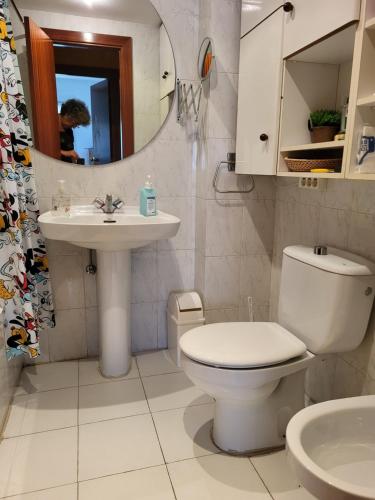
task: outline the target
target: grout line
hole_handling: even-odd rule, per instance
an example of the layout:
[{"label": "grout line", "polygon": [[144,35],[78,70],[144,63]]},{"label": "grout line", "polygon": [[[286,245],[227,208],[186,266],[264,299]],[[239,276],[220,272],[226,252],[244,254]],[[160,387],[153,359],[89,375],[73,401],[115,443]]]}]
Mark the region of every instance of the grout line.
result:
[{"label": "grout line", "polygon": [[46,491],[55,490],[58,488],[62,488],[62,487],[75,485],[77,483],[66,483],[62,484],[59,484],[59,485],[47,488],[44,488],[36,490],[27,491],[13,495],[2,497],[0,497],[1,500],[16,498],[18,499],[21,496],[25,496],[30,494],[42,492]]},{"label": "grout line", "polygon": [[258,471],[254,464],[253,463],[251,459],[251,457],[247,457],[250,463],[250,464],[260,479],[262,483],[266,489],[269,494],[271,499],[275,500],[265,481],[263,479],[261,475]]},{"label": "grout line", "polygon": [[[167,465],[167,464],[164,453],[161,443],[160,439],[151,409],[149,403],[146,393],[142,378],[141,377],[141,382],[145,398],[146,398],[147,405],[149,409],[155,432],[159,445],[164,462],[164,465],[168,475],[175,500],[177,500],[177,497],[172,481]],[[136,364],[139,372],[139,368],[137,360],[136,359]]]}]

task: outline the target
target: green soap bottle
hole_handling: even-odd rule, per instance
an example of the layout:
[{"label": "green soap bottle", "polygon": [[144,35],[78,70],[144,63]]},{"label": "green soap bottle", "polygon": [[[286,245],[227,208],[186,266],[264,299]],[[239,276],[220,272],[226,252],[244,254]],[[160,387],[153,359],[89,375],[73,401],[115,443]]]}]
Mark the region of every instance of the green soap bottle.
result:
[{"label": "green soap bottle", "polygon": [[140,191],[140,213],[145,216],[155,216],[157,212],[156,211],[156,192],[152,185],[151,176],[147,175],[144,187]]}]

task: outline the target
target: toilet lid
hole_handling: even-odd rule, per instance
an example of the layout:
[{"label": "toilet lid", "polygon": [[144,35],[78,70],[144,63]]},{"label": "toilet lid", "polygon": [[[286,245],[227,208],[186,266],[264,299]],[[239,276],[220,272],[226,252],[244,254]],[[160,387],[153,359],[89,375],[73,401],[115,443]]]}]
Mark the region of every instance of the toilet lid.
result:
[{"label": "toilet lid", "polygon": [[233,368],[246,368],[267,366],[281,363],[306,353],[306,345],[296,337],[277,323],[267,322],[237,322],[235,323],[220,323],[205,325],[186,332],[180,339],[180,346],[183,352],[187,357],[204,364],[215,366]]}]

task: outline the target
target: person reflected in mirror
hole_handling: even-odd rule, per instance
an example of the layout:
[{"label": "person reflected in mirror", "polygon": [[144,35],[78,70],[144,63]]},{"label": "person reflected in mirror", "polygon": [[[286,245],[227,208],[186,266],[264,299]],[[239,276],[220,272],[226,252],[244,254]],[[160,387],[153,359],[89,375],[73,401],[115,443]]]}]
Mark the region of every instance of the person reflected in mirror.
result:
[{"label": "person reflected in mirror", "polygon": [[60,150],[61,160],[66,162],[75,163],[79,162],[79,156],[74,147],[74,136],[73,129],[82,126],[88,126],[91,120],[90,113],[86,105],[83,101],[76,99],[69,99],[62,104],[59,116],[60,144]]}]

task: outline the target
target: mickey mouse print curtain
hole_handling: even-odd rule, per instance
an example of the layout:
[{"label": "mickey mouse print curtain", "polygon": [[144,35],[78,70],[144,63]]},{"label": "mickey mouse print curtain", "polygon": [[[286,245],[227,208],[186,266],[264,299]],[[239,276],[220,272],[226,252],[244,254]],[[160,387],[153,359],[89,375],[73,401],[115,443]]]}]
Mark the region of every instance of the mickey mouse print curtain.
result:
[{"label": "mickey mouse print curtain", "polygon": [[30,156],[31,136],[24,98],[8,5],[8,0],[0,0],[0,190],[0,301],[4,304],[5,316],[6,349],[8,360],[22,354],[34,358],[40,354],[38,332],[41,328],[54,326],[54,317],[45,244],[38,223],[39,212],[33,172]]}]

